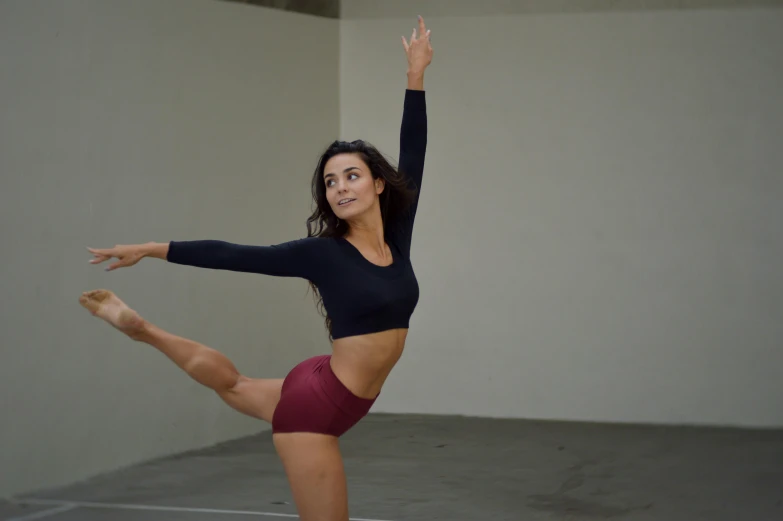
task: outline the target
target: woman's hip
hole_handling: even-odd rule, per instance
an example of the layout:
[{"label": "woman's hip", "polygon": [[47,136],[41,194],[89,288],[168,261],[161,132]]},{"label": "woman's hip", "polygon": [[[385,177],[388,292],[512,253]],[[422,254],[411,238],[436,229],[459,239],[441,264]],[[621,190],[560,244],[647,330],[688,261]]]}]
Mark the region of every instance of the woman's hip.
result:
[{"label": "woman's hip", "polygon": [[370,399],[357,396],[350,391],[331,370],[331,355],[321,355],[305,360],[292,369],[286,377],[282,386],[280,399],[275,410],[272,423],[274,432],[314,432],[336,436],[341,436],[367,414],[377,398]]}]

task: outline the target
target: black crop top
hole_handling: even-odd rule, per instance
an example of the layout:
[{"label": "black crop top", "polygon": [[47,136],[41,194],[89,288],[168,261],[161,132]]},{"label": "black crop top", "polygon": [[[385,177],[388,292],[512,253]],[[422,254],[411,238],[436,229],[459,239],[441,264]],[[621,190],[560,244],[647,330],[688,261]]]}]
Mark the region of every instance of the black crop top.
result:
[{"label": "black crop top", "polygon": [[[172,263],[212,269],[246,272],[285,277],[298,277],[311,281],[317,286],[325,308],[332,322],[332,339],[408,327],[410,318],[418,302],[419,288],[410,260],[411,237],[418,204],[418,193],[408,212],[397,221],[386,224],[386,240],[393,254],[393,263],[387,267],[371,263],[345,238],[308,237],[270,246],[240,245],[216,240],[170,241],[167,260]],[[421,186],[427,141],[427,122],[425,92],[408,89],[405,93],[400,139],[399,170],[409,176],[409,184],[419,190]]]}]

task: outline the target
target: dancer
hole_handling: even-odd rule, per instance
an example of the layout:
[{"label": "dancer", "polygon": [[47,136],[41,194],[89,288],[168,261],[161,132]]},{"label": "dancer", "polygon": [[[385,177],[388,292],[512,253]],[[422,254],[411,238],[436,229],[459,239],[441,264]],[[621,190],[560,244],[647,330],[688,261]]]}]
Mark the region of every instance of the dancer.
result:
[{"label": "dancer", "polygon": [[403,352],[410,318],[418,301],[419,289],[410,261],[411,238],[421,184],[427,140],[427,121],[423,73],[431,62],[433,51],[424,21],[420,16],[409,42],[401,38],[408,62],[401,131],[398,170],[392,167],[376,149],[364,141],[334,142],[323,154],[314,172],[312,190],[317,208],[307,221],[308,237],[270,246],[247,246],[212,240],[182,241],[117,246],[107,249],[87,248],[95,257],[89,262],[96,264],[116,258],[107,271],[132,266],[147,256],[182,265],[308,279],[324,311],[333,353],[308,359],[296,366],[284,379],[254,379],[241,374],[223,353],[194,341],[174,335],[148,322],[108,289],[82,293],[80,304],[137,342],[153,345],[195,380],[213,390],[232,408],[272,424],[274,446],[283,464],[301,520],[306,521],[347,521],[349,516],[345,473],[337,439],[368,413],[389,374]]}]

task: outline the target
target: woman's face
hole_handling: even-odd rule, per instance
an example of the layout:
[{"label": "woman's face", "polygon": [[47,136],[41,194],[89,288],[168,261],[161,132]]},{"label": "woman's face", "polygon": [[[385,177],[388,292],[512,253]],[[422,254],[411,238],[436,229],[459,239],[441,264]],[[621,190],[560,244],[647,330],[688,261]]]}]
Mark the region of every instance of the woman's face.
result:
[{"label": "woman's face", "polygon": [[328,160],[324,168],[324,180],[327,199],[333,211],[338,218],[346,221],[370,210],[378,201],[378,196],[382,192],[384,184],[382,179],[373,179],[370,169],[358,154],[346,153],[337,155]]}]

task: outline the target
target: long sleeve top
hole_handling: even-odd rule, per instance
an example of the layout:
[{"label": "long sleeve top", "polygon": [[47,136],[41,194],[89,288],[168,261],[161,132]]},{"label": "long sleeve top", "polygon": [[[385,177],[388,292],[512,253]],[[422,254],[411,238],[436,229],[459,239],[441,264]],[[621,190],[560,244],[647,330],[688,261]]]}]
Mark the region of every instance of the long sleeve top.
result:
[{"label": "long sleeve top", "polygon": [[332,322],[332,335],[334,339],[406,327],[419,299],[419,287],[410,260],[411,242],[422,182],[427,141],[427,117],[425,91],[407,89],[405,93],[400,138],[399,170],[407,176],[409,186],[416,189],[414,201],[405,213],[392,222],[385,223],[387,241],[392,252],[393,264],[381,267],[366,259],[352,244],[342,237],[307,237],[272,245],[242,245],[216,240],[174,241],[169,242],[168,262],[195,267],[287,277],[298,277],[311,281],[317,286]]}]

